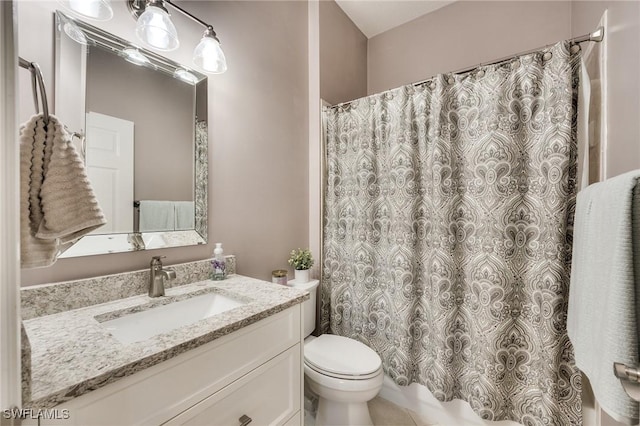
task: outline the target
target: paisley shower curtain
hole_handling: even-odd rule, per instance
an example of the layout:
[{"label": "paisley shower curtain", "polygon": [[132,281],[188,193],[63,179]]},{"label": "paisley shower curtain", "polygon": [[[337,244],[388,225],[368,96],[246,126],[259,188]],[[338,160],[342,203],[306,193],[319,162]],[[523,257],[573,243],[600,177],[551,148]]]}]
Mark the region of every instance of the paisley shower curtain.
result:
[{"label": "paisley shower curtain", "polygon": [[484,420],[514,420],[525,425],[581,425],[581,383],[565,328],[571,255],[571,232],[575,201],[577,152],[576,133],[579,48],[564,41],[548,49],[460,75],[442,74],[418,86],[406,86],[325,110],[326,162],[321,330],[363,341],[381,356],[385,372],[398,384],[423,383],[439,400],[465,399]]}]

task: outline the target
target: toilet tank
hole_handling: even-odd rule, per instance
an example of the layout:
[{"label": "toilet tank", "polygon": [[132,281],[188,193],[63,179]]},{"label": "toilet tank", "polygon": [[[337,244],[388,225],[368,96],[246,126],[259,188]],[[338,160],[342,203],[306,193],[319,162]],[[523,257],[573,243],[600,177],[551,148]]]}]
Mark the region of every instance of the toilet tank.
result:
[{"label": "toilet tank", "polygon": [[307,283],[298,283],[294,280],[290,280],[288,283],[291,287],[310,292],[310,298],[303,303],[303,315],[304,337],[309,336],[315,328],[316,322],[316,311],[317,289],[319,284],[319,280],[311,280]]}]

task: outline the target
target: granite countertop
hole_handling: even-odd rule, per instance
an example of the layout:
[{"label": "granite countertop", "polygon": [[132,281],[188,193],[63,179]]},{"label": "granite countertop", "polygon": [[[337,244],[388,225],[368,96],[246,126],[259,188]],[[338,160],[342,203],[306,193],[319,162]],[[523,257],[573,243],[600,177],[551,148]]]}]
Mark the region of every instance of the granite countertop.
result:
[{"label": "granite countertop", "polygon": [[[212,281],[208,280],[166,289],[166,296],[157,298],[140,295],[91,306],[24,320],[23,325],[29,340],[31,354],[30,401],[24,405],[35,408],[49,408],[154,365],[242,328],[308,299],[308,292],[239,275],[234,275],[222,281]],[[124,344],[111,335],[101,322],[124,315],[209,292],[216,292],[248,303],[192,324],[183,326],[139,342]]]}]

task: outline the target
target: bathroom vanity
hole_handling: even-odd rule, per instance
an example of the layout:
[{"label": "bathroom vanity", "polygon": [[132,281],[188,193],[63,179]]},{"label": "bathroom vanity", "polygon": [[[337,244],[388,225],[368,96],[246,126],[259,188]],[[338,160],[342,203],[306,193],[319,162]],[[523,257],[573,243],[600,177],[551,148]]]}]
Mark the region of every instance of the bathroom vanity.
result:
[{"label": "bathroom vanity", "polygon": [[[224,281],[204,280],[167,289],[165,297],[156,298],[140,295],[23,320],[30,347],[30,402],[24,404],[25,408],[49,409],[42,414],[65,419],[41,419],[40,425],[131,425],[135,424],[260,425],[301,425],[303,392],[301,303],[309,297],[308,293],[272,283],[235,275]],[[37,424],[36,420],[27,419],[23,424]]]}]

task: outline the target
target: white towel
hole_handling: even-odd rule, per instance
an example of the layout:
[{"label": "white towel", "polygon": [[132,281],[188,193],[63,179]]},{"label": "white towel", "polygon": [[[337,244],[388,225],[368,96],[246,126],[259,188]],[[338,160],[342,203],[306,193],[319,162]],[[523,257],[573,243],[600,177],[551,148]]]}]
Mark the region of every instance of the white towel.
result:
[{"label": "white towel", "polygon": [[194,201],[174,201],[175,211],[175,230],[191,230],[195,229],[195,216]]},{"label": "white towel", "polygon": [[173,231],[175,226],[175,213],[174,202],[170,201],[140,200],[139,212],[139,232]]},{"label": "white towel", "polygon": [[626,394],[619,380],[613,375],[613,362],[621,362],[633,367],[639,364],[638,311],[637,296],[640,292],[640,280],[635,276],[640,274],[640,253],[634,254],[634,241],[637,249],[640,241],[640,170],[591,185],[578,194],[575,218],[572,268],[567,323],[568,335],[574,347],[576,364],[590,380],[596,398],[602,408],[617,421],[634,424],[638,421],[638,404]]},{"label": "white towel", "polygon": [[62,245],[72,242],[107,222],[100,208],[85,171],[84,165],[64,127],[55,116],[50,115],[49,124],[45,127],[42,115],[36,115],[21,126],[20,146],[21,194],[21,266],[25,268],[44,267],[54,263]]}]

